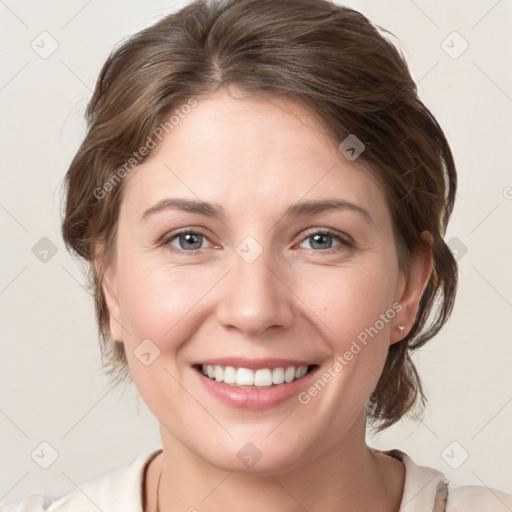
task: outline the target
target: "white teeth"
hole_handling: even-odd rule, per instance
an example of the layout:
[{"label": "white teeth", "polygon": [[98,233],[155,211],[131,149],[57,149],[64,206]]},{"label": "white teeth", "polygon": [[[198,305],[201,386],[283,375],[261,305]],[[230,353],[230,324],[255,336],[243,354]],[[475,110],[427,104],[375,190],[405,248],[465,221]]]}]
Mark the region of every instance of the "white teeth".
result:
[{"label": "white teeth", "polygon": [[[236,374],[236,384],[239,385],[254,386],[254,373],[252,370],[244,368],[238,368]],[[222,367],[216,366],[218,368],[222,371]]]},{"label": "white teeth", "polygon": [[259,369],[255,372],[254,381],[254,385],[257,386],[271,386],[272,384],[272,370],[268,369]]},{"label": "white teeth", "polygon": [[303,377],[307,372],[307,367],[303,366],[297,368],[295,374],[295,379]]},{"label": "white teeth", "polygon": [[226,367],[224,371],[224,382],[228,384],[232,384],[236,383],[236,369],[233,367]]},{"label": "white teeth", "polygon": [[235,368],[231,366],[225,367],[217,365],[203,365],[201,368],[202,373],[211,379],[228,384],[236,386],[264,387],[264,388],[285,383],[289,383],[302,377],[307,373],[308,366],[304,365],[299,367],[289,367],[285,368],[281,367],[273,369],[265,368],[254,371],[246,368]]},{"label": "white teeth", "polygon": [[290,382],[294,380],[295,376],[295,368],[293,367],[288,367],[285,372],[284,375],[285,382],[289,383]]},{"label": "white teeth", "polygon": [[272,373],[272,380],[273,384],[277,384],[275,385],[281,384],[285,381],[285,377],[284,370],[283,368],[275,368]]}]

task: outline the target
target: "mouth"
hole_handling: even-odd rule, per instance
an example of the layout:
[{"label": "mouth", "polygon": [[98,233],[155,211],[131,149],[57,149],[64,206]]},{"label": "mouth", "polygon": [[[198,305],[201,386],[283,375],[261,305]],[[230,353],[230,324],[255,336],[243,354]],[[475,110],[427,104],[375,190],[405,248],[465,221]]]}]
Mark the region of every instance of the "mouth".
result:
[{"label": "mouth", "polygon": [[203,376],[213,381],[235,388],[260,390],[286,386],[294,382],[299,381],[315,371],[320,366],[316,364],[284,365],[282,366],[253,369],[240,366],[228,366],[213,364],[196,364],[191,366]]},{"label": "mouth", "polygon": [[270,410],[282,404],[289,403],[294,398],[298,400],[300,394],[306,388],[312,385],[321,365],[309,361],[285,358],[266,358],[225,357],[199,361],[191,366],[193,372],[197,377],[199,385],[213,398],[233,408],[243,409],[249,411],[259,411]]}]

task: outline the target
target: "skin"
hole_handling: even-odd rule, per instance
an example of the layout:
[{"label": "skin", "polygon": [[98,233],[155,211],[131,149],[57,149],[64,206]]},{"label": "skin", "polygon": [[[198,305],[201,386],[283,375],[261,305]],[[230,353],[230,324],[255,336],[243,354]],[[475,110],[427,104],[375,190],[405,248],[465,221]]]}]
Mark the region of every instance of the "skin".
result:
[{"label": "skin", "polygon": [[[431,236],[423,232],[424,245],[414,253],[409,276],[399,270],[390,212],[380,185],[356,162],[349,162],[327,135],[326,129],[311,112],[292,99],[260,99],[221,91],[198,98],[198,105],[170,132],[148,158],[127,176],[120,212],[116,255],[107,269],[104,286],[114,338],[124,343],[134,383],[160,425],[163,451],[147,467],[145,512],[156,511],[157,482],[162,470],[159,503],[161,512],[185,511],[193,507],[200,511],[234,510],[279,512],[341,510],[393,512],[399,509],[404,483],[403,463],[365,445],[366,404],[383,369],[389,345],[403,339],[414,323],[421,294],[431,273]],[[357,335],[374,324],[396,302],[403,307],[306,406],[293,398],[276,407],[261,411],[235,409],[219,401],[203,388],[191,364],[213,357],[286,357],[319,363],[320,374],[333,364],[335,357],[346,352]],[[366,209],[373,222],[349,209],[310,214],[297,218],[284,217],[284,210],[294,202],[329,198],[346,199]],[[223,220],[172,208],[141,218],[143,212],[162,199],[172,197],[206,201],[222,205],[226,213]],[[133,350],[148,337],[161,353],[148,367],[140,363]],[[248,235],[261,245],[262,253],[249,265],[235,250]],[[178,235],[162,245],[161,240],[182,227],[201,232],[194,253]],[[250,441],[263,455],[250,469],[239,461],[237,452]],[[334,236],[316,245],[311,235],[329,229],[354,239],[353,249]]]}]

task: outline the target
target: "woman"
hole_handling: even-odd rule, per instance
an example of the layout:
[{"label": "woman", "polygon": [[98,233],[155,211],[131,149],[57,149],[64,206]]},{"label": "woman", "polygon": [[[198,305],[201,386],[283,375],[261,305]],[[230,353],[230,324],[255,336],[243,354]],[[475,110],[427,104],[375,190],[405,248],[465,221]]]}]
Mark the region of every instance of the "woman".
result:
[{"label": "woman", "polygon": [[364,443],[367,424],[380,432],[406,415],[425,396],[409,354],[437,334],[451,313],[457,286],[457,265],[443,238],[454,204],[457,171],[443,130],[417,96],[415,85],[400,54],[361,13],[321,0],[233,0],[214,3],[195,2],[131,38],[113,52],[103,68],[87,112],[89,131],[66,176],[67,196],[63,235],[68,246],[90,263],[105,364],[116,383],[131,378],[160,424],[162,449],[139,457],[129,466],[108,472],[53,502],[37,495],[0,510],[85,510],[158,512],[235,510],[304,511],[331,510],[512,511],[512,496],[483,486],[452,488],[441,472],[416,465],[403,451],[377,451]]}]

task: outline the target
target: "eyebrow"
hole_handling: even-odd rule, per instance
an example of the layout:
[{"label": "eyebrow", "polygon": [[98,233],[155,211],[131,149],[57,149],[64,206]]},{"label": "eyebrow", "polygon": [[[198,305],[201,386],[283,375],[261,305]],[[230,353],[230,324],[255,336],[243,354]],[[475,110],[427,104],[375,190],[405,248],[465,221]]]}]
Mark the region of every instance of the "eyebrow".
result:
[{"label": "eyebrow", "polygon": [[[284,217],[297,217],[330,211],[339,210],[350,210],[359,213],[368,223],[373,224],[373,220],[368,211],[361,206],[347,200],[335,199],[324,199],[326,200],[309,201],[296,203],[289,206],[284,213]],[[166,198],[158,202],[153,206],[144,211],[142,215],[141,221],[158,212],[170,209],[176,209],[199,214],[220,219],[224,219],[224,208],[220,205],[198,200],[171,198]]]}]

